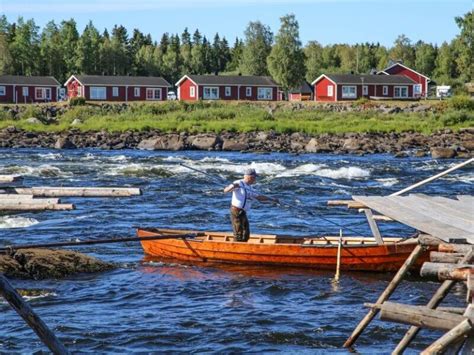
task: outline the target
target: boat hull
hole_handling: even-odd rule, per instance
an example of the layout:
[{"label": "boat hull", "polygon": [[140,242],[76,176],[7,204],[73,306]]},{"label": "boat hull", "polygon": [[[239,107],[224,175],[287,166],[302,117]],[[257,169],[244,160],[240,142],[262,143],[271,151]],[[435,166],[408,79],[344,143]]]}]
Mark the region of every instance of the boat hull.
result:
[{"label": "boat hull", "polygon": [[[311,243],[314,237],[308,239],[292,237],[267,236],[263,235],[253,236],[249,242],[234,242],[231,234],[215,232],[204,232],[163,229],[144,229],[138,228],[137,237],[150,237],[171,234],[176,236],[168,239],[150,240],[141,240],[142,247],[147,255],[159,258],[174,259],[191,262],[226,263],[256,265],[271,265],[310,268],[324,270],[334,270],[336,266],[338,245],[336,236],[330,240],[326,237],[317,239],[317,243]],[[381,246],[374,243],[360,243],[342,244],[340,270],[361,271],[375,271],[380,272],[397,271],[416,246],[416,241],[408,242],[398,238],[402,241],[388,241]],[[418,265],[427,260],[427,254],[419,258]],[[194,235],[194,238],[186,238],[190,235]],[[293,244],[289,238],[295,238]],[[183,234],[182,238],[175,235]]]}]

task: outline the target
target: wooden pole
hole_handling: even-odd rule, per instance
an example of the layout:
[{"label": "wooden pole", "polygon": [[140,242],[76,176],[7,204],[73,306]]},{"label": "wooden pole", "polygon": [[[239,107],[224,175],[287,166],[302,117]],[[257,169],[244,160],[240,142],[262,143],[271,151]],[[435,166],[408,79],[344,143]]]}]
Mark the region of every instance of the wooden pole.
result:
[{"label": "wooden pole", "polygon": [[[391,295],[400,283],[407,272],[413,265],[423,251],[423,247],[421,245],[417,245],[402,266],[398,271],[383,293],[381,294],[376,302],[379,305],[386,301]],[[364,330],[369,324],[377,314],[379,310],[376,308],[371,308],[365,317],[361,321],[357,326],[351,335],[346,341],[343,346],[345,347],[349,347],[353,345]]]},{"label": "wooden pole", "polygon": [[455,343],[465,336],[470,333],[473,328],[473,325],[470,319],[465,319],[464,321],[460,322],[457,326],[453,328],[432,344],[421,353],[423,355],[439,354],[443,354],[447,348],[451,345]]},{"label": "wooden pole", "polygon": [[18,202],[14,202],[10,203],[0,203],[0,211],[30,211],[53,210],[72,210],[75,208],[73,204],[64,204],[44,203],[40,202],[38,203],[34,203],[24,202],[26,203]]},{"label": "wooden pole", "polygon": [[[425,307],[432,309],[436,309],[449,292],[456,282],[452,280],[445,280],[435,293]],[[402,354],[419,332],[420,328],[416,326],[412,326],[406,333],[392,353],[395,355]],[[471,249],[471,252],[464,256],[464,258],[458,263],[467,263],[471,262],[474,257],[474,253]]]},{"label": "wooden pole", "polygon": [[10,188],[5,188],[7,192],[21,194],[31,195],[41,197],[127,197],[137,195],[141,195],[141,190],[138,188],[114,188],[92,187],[36,187],[26,188],[8,187]]},{"label": "wooden pole", "polygon": [[340,274],[340,264],[341,258],[342,240],[342,229],[340,229],[339,239],[338,243],[337,258],[336,272],[334,280],[335,282],[339,282]]},{"label": "wooden pole", "polygon": [[394,193],[388,196],[398,196],[403,194],[416,188],[426,184],[452,172],[469,164],[474,162],[474,158],[470,158],[470,159],[454,166],[438,174],[426,179],[412,185],[406,188]]},{"label": "wooden pole", "polygon": [[32,309],[28,303],[23,300],[23,299],[10,284],[7,279],[7,278],[0,274],[0,294],[10,305],[25,321],[36,333],[43,343],[55,354],[70,354],[64,346],[55,335]]}]

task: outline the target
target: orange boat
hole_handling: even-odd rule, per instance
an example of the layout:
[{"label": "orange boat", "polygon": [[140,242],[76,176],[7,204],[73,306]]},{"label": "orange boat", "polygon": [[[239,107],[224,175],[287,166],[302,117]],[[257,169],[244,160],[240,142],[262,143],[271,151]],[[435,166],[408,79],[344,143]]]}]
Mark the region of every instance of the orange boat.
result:
[{"label": "orange boat", "polygon": [[[137,228],[137,236],[142,238],[146,237],[150,238],[162,236],[167,239],[145,240],[140,241],[145,253],[153,257],[189,261],[259,265],[270,265],[335,270],[337,259],[339,237],[300,237],[280,235],[251,235],[249,242],[235,242],[232,233],[151,228]],[[341,270],[360,271],[397,271],[410,254],[417,244],[416,239],[392,238],[384,238],[384,244],[378,245],[373,237],[343,237],[340,266]],[[422,257],[418,259],[418,266],[429,259],[427,253]]]}]

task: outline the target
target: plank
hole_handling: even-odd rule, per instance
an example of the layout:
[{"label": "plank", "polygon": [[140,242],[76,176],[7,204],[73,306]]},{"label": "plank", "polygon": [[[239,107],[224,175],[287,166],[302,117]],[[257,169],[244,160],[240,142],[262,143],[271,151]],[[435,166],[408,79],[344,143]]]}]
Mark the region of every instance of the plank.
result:
[{"label": "plank", "polygon": [[372,211],[369,209],[364,209],[364,212],[366,216],[372,233],[378,245],[383,245],[384,243],[377,225],[373,217]]},{"label": "plank", "polygon": [[415,194],[415,196],[421,200],[429,201],[434,206],[441,209],[447,213],[453,213],[462,218],[468,221],[472,221],[472,216],[474,213],[474,211],[470,212],[473,208],[469,208],[470,206],[465,205],[463,202],[443,197],[437,196],[429,196],[422,194]]},{"label": "plank", "polygon": [[16,182],[22,180],[22,176],[18,175],[0,175],[0,183],[7,183]]}]

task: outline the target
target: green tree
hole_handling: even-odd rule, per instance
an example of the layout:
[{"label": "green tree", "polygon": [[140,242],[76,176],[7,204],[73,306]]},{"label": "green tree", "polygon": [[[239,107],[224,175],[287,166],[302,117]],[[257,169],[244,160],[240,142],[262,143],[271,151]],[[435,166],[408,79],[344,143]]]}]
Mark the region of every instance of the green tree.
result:
[{"label": "green tree", "polygon": [[170,37],[170,44],[166,52],[163,56],[163,68],[162,66],[163,73],[166,79],[173,83],[174,83],[178,80],[181,73],[181,68],[182,62],[180,52],[180,40],[178,35]]},{"label": "green tree", "polygon": [[62,21],[59,30],[59,35],[61,43],[61,51],[65,67],[65,73],[63,73],[64,77],[67,77],[77,72],[77,61],[76,54],[79,38],[79,34],[76,27],[76,22],[72,19],[66,21]]},{"label": "green tree", "polygon": [[294,14],[290,14],[280,18],[281,26],[277,35],[275,43],[268,57],[268,68],[271,75],[282,87],[286,91],[292,88],[300,86],[305,74],[304,55],[299,37],[299,26]]},{"label": "green tree", "polygon": [[99,74],[102,72],[100,56],[101,47],[102,39],[99,32],[95,27],[91,20],[86,26],[78,42],[77,51],[77,61],[76,65],[80,73],[85,74]]},{"label": "green tree", "polygon": [[409,38],[403,34],[398,36],[394,43],[394,47],[390,50],[390,57],[395,61],[402,61],[403,64],[411,68],[413,68],[415,64],[415,52],[413,47]]},{"label": "green tree", "polygon": [[230,72],[234,72],[238,70],[242,55],[244,45],[242,41],[237,37],[231,50],[230,51],[230,59],[227,64],[226,71]]},{"label": "green tree", "polygon": [[65,64],[63,60],[62,45],[58,26],[52,20],[45,25],[41,34],[40,50],[41,56],[41,74],[44,75],[56,77],[60,82],[64,82],[66,78],[64,77],[65,69]]},{"label": "green tree", "polygon": [[455,71],[452,49],[450,45],[446,42],[444,42],[439,49],[438,54],[435,61],[435,65],[434,76],[436,80],[441,83],[450,83],[454,75],[454,69]]},{"label": "green tree", "polygon": [[310,41],[304,49],[305,55],[306,79],[310,83],[318,77],[324,72],[323,63],[323,59],[322,54],[323,50],[322,45],[315,41]]},{"label": "green tree", "polygon": [[249,75],[268,75],[267,58],[272,48],[273,38],[273,34],[268,26],[263,25],[260,21],[250,22],[245,31],[245,44],[239,65],[239,69],[242,74]]},{"label": "green tree", "polygon": [[122,26],[115,25],[112,31],[112,36],[110,41],[112,50],[113,58],[113,75],[128,75],[131,71],[131,66],[130,59],[129,55],[130,51],[128,35],[126,28]]},{"label": "green tree", "polygon": [[102,39],[99,50],[100,56],[100,66],[102,75],[115,75],[114,60],[114,55],[112,45],[108,31],[105,29],[102,35]]},{"label": "green tree", "polygon": [[202,41],[202,37],[199,31],[197,29],[193,35],[193,41],[191,55],[192,53],[192,74],[201,74],[205,73],[206,68],[205,67],[205,54],[203,45]]},{"label": "green tree", "polygon": [[135,71],[136,75],[141,76],[155,76],[159,73],[160,69],[157,61],[155,55],[155,47],[152,45],[143,45],[138,51],[135,56]]},{"label": "green tree", "polygon": [[183,69],[182,67],[183,72],[181,74],[191,73],[192,69],[192,47],[191,36],[186,27],[181,36],[181,48],[180,50],[183,63]]},{"label": "green tree", "polygon": [[415,45],[415,67],[414,65],[415,70],[427,76],[431,76],[435,67],[435,62],[437,53],[436,49],[432,44],[426,43],[422,41],[418,41]]},{"label": "green tree", "polygon": [[455,20],[461,31],[454,41],[454,48],[456,55],[455,63],[456,61],[457,70],[462,81],[467,82],[472,81],[474,72],[474,12],[470,11],[463,16],[465,17],[456,17]]},{"label": "green tree", "polygon": [[25,22],[22,17],[19,17],[15,29],[15,34],[10,45],[11,56],[13,59],[13,73],[23,75],[37,75],[39,72],[38,64],[39,64],[38,58],[40,57],[39,40],[39,33],[38,35],[39,28],[32,19]]},{"label": "green tree", "polygon": [[4,33],[0,32],[0,75],[11,74],[13,74],[13,58],[12,58],[7,39],[7,35]]}]

